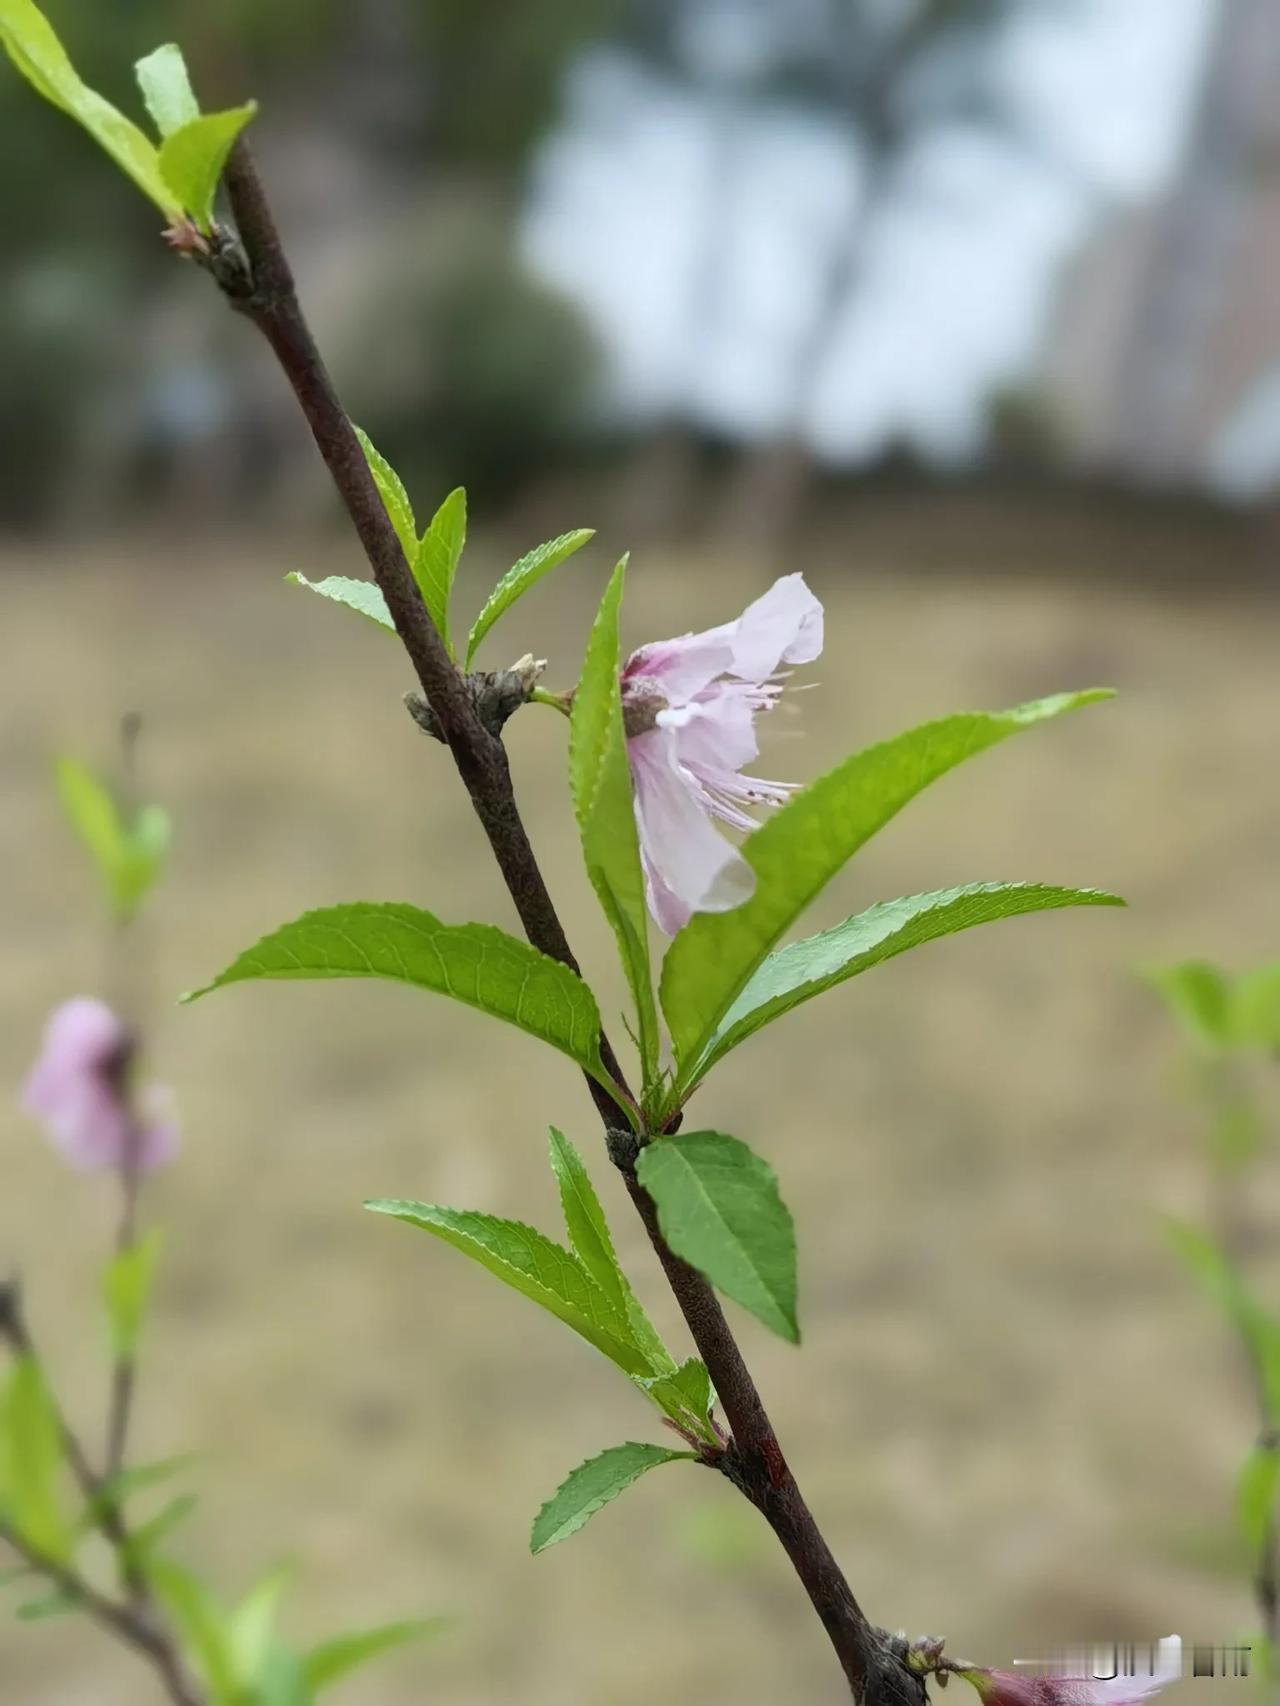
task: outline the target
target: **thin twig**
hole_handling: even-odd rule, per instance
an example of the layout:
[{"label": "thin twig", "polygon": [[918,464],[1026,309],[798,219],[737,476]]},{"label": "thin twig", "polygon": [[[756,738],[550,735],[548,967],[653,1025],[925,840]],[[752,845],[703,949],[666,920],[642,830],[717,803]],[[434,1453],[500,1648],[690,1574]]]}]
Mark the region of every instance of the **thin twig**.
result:
[{"label": "thin twig", "polygon": [[30,1567],[83,1609],[100,1624],[145,1657],[155,1669],[175,1706],[206,1706],[205,1697],[187,1673],[175,1645],[163,1628],[153,1621],[147,1609],[133,1602],[118,1602],[99,1592],[70,1566],[37,1550],[7,1525],[0,1523],[0,1536]]},{"label": "thin twig", "polygon": [[[360,539],[373,574],[493,850],[527,936],[540,951],[578,969],[521,820],[503,744],[482,727],[466,684],[431,622],[356,439],[299,305],[291,270],[252,155],[241,139],[233,151],[224,177],[243,253],[227,238],[212,267],[225,294],[265,335],[292,388]],[[702,1276],[675,1257],[662,1239],[652,1203],[631,1174],[629,1188],[735,1434],[721,1465],[772,1526],[823,1622],[855,1699],[877,1706],[923,1701],[923,1687],[890,1650],[889,1639],[866,1619],[800,1493],[714,1291]],[[590,1079],[587,1085],[608,1133],[619,1122],[607,1091]],[[602,1035],[604,1065],[630,1100],[615,1054]]]}]

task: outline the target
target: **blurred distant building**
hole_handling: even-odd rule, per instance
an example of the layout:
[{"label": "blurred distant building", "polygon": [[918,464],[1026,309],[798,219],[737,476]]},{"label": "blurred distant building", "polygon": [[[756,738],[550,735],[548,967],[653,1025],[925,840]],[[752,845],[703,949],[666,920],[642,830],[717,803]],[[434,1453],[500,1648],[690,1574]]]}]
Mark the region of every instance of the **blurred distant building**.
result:
[{"label": "blurred distant building", "polygon": [[1251,500],[1280,488],[1280,11],[1275,0],[1219,0],[1180,167],[1165,194],[1155,204],[1109,217],[1066,272],[1057,324],[1048,342],[1048,389],[1076,457],[1088,468],[1162,486],[1209,484],[1226,496]]}]

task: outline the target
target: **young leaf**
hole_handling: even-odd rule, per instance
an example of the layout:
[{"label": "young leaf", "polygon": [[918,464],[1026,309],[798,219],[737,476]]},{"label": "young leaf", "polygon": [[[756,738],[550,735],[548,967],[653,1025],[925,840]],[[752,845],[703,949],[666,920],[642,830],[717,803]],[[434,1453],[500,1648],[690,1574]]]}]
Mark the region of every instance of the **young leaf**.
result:
[{"label": "young leaf", "polygon": [[151,1557],[160,1543],[178,1528],[196,1509],[199,1501],[196,1495],[188,1493],[180,1495],[170,1500],[151,1518],[131,1529],[124,1551],[128,1561],[138,1566],[146,1573],[150,1571]]},{"label": "young leaf", "polygon": [[154,1230],[113,1255],[105,1272],[103,1286],[113,1355],[119,1362],[133,1356],[141,1329],[163,1240],[159,1230]]},{"label": "young leaf", "polygon": [[607,1222],[580,1155],[572,1144],[555,1128],[550,1129],[550,1155],[552,1168],[558,1182],[561,1202],[571,1246],[590,1275],[621,1312],[625,1313],[627,1288],[617,1260]]},{"label": "young leaf", "polygon": [[[412,568],[416,560],[418,549],[417,525],[412,505],[405,487],[398,474],[376,448],[366,433],[358,427],[353,428],[388,516],[400,542],[407,564]],[[387,625],[392,626],[388,617]]]},{"label": "young leaf", "polygon": [[80,124],[170,220],[182,212],[180,202],[162,176],[157,148],[141,130],[79,78],[53,28],[32,0],[0,0],[0,40],[16,68],[44,98]]},{"label": "young leaf", "polygon": [[764,958],[847,860],[928,784],[974,754],[1044,720],[1109,696],[1103,689],[1055,696],[1002,712],[960,714],[931,723],[856,754],[794,797],[746,840],[742,852],[757,875],[752,899],[730,912],[696,914],[675,939],[665,959],[660,993],[684,1085],[724,1016]]},{"label": "young leaf", "polygon": [[615,935],[626,976],[636,1004],[645,1088],[652,1084],[658,1065],[659,1038],[649,959],[646,905],[620,699],[618,626],[626,559],[616,567],[597,614],[572,707],[570,739],[570,782],[588,876]]},{"label": "young leaf", "polygon": [[280,1566],[270,1571],[255,1584],[227,1620],[226,1628],[229,1659],[241,1687],[250,1688],[268,1661],[272,1648],[277,1607],[292,1574],[290,1566]]},{"label": "young leaf", "polygon": [[353,903],[313,911],[262,938],[208,984],[182,998],[187,1002],[229,984],[258,979],[386,978],[441,993],[515,1025],[564,1052],[612,1093],[615,1089],[599,1058],[599,1014],[592,992],[572,970],[495,927],[483,924],[446,925],[425,910],[396,903]]},{"label": "young leaf", "polygon": [[226,1615],[215,1599],[195,1576],[168,1559],[152,1558],[147,1565],[147,1578],[180,1631],[185,1647],[198,1666],[216,1700],[232,1702],[240,1697]]},{"label": "young leaf", "polygon": [[212,221],[214,197],[227,159],[236,139],[257,112],[256,103],[250,102],[240,107],[196,117],[165,137],[159,152],[160,171],[167,185],[202,232],[209,232]]},{"label": "young leaf", "polygon": [[101,1481],[93,1498],[88,1501],[79,1520],[81,1530],[86,1531],[97,1524],[105,1510],[122,1504],[134,1494],[173,1477],[189,1468],[198,1461],[198,1453],[186,1453],[151,1463],[127,1467]]},{"label": "young leaf", "polygon": [[1165,967],[1155,968],[1148,973],[1148,980],[1162,997],[1169,1011],[1183,1026],[1193,1041],[1212,1052],[1228,1048],[1232,1041],[1232,992],[1228,980],[1217,968],[1205,962],[1187,961]]},{"label": "young leaf", "polygon": [[146,107],[162,138],[166,137],[200,116],[198,104],[192,90],[182,50],[176,44],[170,43],[159,47],[135,63],[135,73]]},{"label": "young leaf", "polygon": [[651,1365],[651,1372],[673,1372],[676,1366],[632,1291],[618,1263],[605,1215],[577,1149],[553,1127],[550,1136],[551,1165],[559,1186],[561,1202],[571,1246],[591,1277],[620,1309],[629,1321],[632,1337]]},{"label": "young leaf", "polygon": [[700,1359],[692,1357],[671,1373],[657,1378],[637,1382],[667,1416],[684,1429],[691,1429],[710,1444],[718,1445],[719,1441],[709,1419],[714,1398],[708,1371]]},{"label": "young leaf", "polygon": [[630,1374],[651,1374],[648,1360],[635,1343],[625,1311],[599,1287],[576,1256],[524,1223],[499,1219],[482,1213],[402,1200],[374,1200],[364,1206],[423,1229],[471,1257],[505,1283],[558,1318]]},{"label": "young leaf", "polygon": [[1242,974],[1236,981],[1234,996],[1234,1013],[1236,1036],[1246,1046],[1260,1048],[1270,1054],[1280,1054],[1280,964],[1271,964]]},{"label": "young leaf", "polygon": [[59,1588],[37,1599],[20,1604],[15,1608],[14,1615],[19,1621],[37,1621],[64,1614],[78,1609],[81,1602],[79,1595],[69,1589]]},{"label": "young leaf", "polygon": [[878,904],[827,931],[789,945],[767,956],[724,1016],[702,1060],[690,1074],[689,1088],[729,1051],[764,1026],[814,996],[904,951],[978,925],[1017,915],[1076,906],[1123,906],[1119,897],[1104,892],[1031,884],[987,883],[912,896]]},{"label": "young leaf", "polygon": [[118,871],[124,856],[126,835],[117,803],[111,791],[83,765],[68,755],[54,761],[55,783],[64,814],[94,862],[110,894],[115,897]]},{"label": "young leaf", "polygon": [[486,635],[502,616],[539,580],[577,551],[594,537],[593,529],[578,529],[566,533],[537,547],[519,559],[495,586],[470,631],[465,657],[465,667],[469,669],[476,650]]},{"label": "young leaf", "polygon": [[1258,1302],[1225,1252],[1209,1237],[1190,1224],[1170,1219],[1163,1224],[1170,1244],[1210,1298],[1234,1326],[1243,1341],[1262,1385],[1268,1414],[1280,1412],[1280,1323]]},{"label": "young leaf", "polygon": [[697,1460],[695,1454],[645,1443],[629,1442],[605,1451],[576,1468],[540,1510],[534,1522],[531,1535],[531,1550],[535,1555],[579,1530],[590,1518],[648,1471],[662,1464],[680,1460]]},{"label": "young leaf", "polygon": [[316,1694],[383,1653],[412,1641],[437,1638],[449,1625],[449,1618],[406,1620],[336,1637],[311,1649],[303,1658],[304,1679],[308,1687]]},{"label": "young leaf", "polygon": [[429,614],[452,657],[454,652],[449,629],[449,608],[452,586],[466,537],[466,494],[462,488],[456,488],[443,501],[409,561]]},{"label": "young leaf", "polygon": [[387,608],[384,596],[376,583],[350,577],[332,576],[315,583],[301,573],[293,572],[284,577],[288,583],[308,588],[323,597],[350,608],[385,630],[395,633],[394,623]]},{"label": "young leaf", "polygon": [[127,823],[112,792],[80,762],[64,755],[54,762],[55,783],[64,814],[94,863],[112,908],[120,920],[128,920],[153,884],[163,864],[170,837],[169,815],[159,806],[142,807],[131,825]]},{"label": "young leaf", "polygon": [[1259,1445],[1249,1455],[1240,1473],[1237,1488],[1237,1507],[1241,1531],[1252,1552],[1260,1554],[1275,1520],[1277,1493],[1280,1489],[1280,1452],[1270,1445]]},{"label": "young leaf", "polygon": [[245,1698],[252,1701],[252,1706],[314,1706],[314,1693],[307,1684],[301,1658],[278,1641],[272,1641],[265,1658],[254,1679],[253,1693]]},{"label": "young leaf", "polygon": [[16,1359],[0,1396],[0,1506],[23,1539],[44,1556],[62,1561],[70,1551],[70,1529],[63,1516],[59,1494],[59,1478],[62,1465],[62,1437],[58,1417],[38,1362],[26,1354]]},{"label": "young leaf", "polygon": [[792,1217],[779,1196],[774,1171],[738,1139],[709,1131],[656,1139],[640,1151],[637,1162],[638,1179],[654,1200],[663,1237],[672,1251],[704,1274],[716,1287],[756,1315],[768,1327],[792,1343],[800,1342],[796,1311],[796,1250]]}]

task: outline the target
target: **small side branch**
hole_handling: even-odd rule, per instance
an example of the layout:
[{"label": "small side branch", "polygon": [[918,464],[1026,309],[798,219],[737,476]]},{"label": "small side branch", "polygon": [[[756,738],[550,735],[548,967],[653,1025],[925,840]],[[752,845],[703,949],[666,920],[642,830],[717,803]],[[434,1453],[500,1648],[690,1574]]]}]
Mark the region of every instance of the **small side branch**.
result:
[{"label": "small side branch", "polygon": [[33,1573],[42,1577],[108,1631],[146,1659],[159,1676],[174,1706],[206,1706],[205,1697],[187,1674],[175,1646],[163,1628],[153,1621],[148,1610],[134,1603],[117,1601],[99,1592],[73,1568],[40,1552],[7,1526],[0,1523],[0,1540],[9,1545],[28,1565]]}]

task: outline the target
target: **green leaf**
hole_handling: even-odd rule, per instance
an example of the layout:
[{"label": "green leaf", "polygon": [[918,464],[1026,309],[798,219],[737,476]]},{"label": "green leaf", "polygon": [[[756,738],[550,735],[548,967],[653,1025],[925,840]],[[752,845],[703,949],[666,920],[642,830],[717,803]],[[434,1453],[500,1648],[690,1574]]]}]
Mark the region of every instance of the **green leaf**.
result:
[{"label": "green leaf", "polygon": [[606,1218],[578,1150],[558,1131],[551,1127],[550,1150],[552,1168],[558,1182],[563,1213],[572,1248],[591,1277],[628,1319],[634,1340],[647,1358],[651,1372],[672,1372],[676,1366],[634,1294],[618,1263]]},{"label": "green leaf", "polygon": [[1280,1452],[1270,1445],[1260,1445],[1253,1450],[1242,1468],[1237,1485],[1237,1508],[1241,1530],[1248,1545],[1255,1554],[1261,1552],[1274,1523],[1277,1493],[1280,1488]]},{"label": "green leaf", "polygon": [[277,1640],[272,1643],[266,1657],[255,1678],[251,1706],[314,1706],[314,1695],[307,1683],[302,1660]]},{"label": "green leaf", "polygon": [[110,894],[115,895],[118,871],[124,856],[126,834],[116,800],[110,790],[80,762],[68,756],[55,759],[54,774],[60,803],[71,826],[93,860]]},{"label": "green leaf", "polygon": [[384,630],[395,633],[394,623],[387,608],[384,596],[376,583],[350,577],[332,576],[315,583],[301,573],[293,572],[285,576],[286,582],[307,588],[328,599],[352,609]]},{"label": "green leaf", "polygon": [[454,653],[449,627],[449,607],[453,582],[465,542],[467,513],[465,489],[456,488],[445,499],[437,511],[409,561],[429,614],[452,657]]},{"label": "green leaf", "polygon": [[765,957],[846,861],[928,784],[974,754],[1037,723],[1109,696],[1104,690],[1095,690],[1044,699],[1000,713],[963,713],[928,724],[856,754],[794,797],[746,840],[742,852],[757,875],[755,894],[745,904],[729,912],[695,915],[675,939],[664,961],[661,993],[684,1088],[721,1021]]},{"label": "green leaf", "polygon": [[207,233],[211,227],[215,193],[229,154],[239,134],[256,114],[256,103],[251,102],[239,107],[196,117],[166,136],[159,151],[159,165],[164,181],[201,231]]},{"label": "green leaf", "polygon": [[141,808],[131,825],[127,823],[111,790],[78,761],[65,755],[54,762],[55,782],[61,805],[71,827],[91,857],[114,913],[123,921],[131,917],[160,872],[171,839],[168,813],[155,804]]},{"label": "green leaf", "polygon": [[201,1582],[170,1559],[151,1559],[147,1567],[147,1578],[177,1626],[185,1647],[217,1700],[230,1702],[239,1699],[239,1687],[225,1612]]},{"label": "green leaf", "polygon": [[[388,516],[397,535],[407,564],[412,568],[417,558],[418,544],[417,526],[413,508],[404,484],[390,463],[381,455],[365,432],[357,426],[353,428],[363,451],[372,476]],[[388,617],[386,626],[393,626]]]},{"label": "green leaf", "polygon": [[94,1497],[88,1500],[77,1524],[82,1532],[95,1526],[108,1509],[121,1506],[132,1496],[189,1469],[199,1460],[197,1453],[187,1453],[146,1464],[127,1467],[100,1481]]},{"label": "green leaf", "polygon": [[152,1555],[159,1544],[178,1528],[196,1509],[199,1501],[195,1494],[186,1493],[167,1501],[157,1514],[131,1529],[125,1550],[130,1561],[149,1572]]},{"label": "green leaf", "polygon": [[39,1364],[29,1354],[16,1358],[0,1398],[0,1505],[21,1537],[43,1556],[62,1561],[70,1554],[70,1531],[62,1511],[58,1488],[62,1464],[62,1434],[58,1415]]},{"label": "green leaf", "polygon": [[13,1612],[19,1621],[38,1621],[77,1610],[81,1603],[79,1595],[68,1589],[59,1588],[35,1600],[19,1604]]},{"label": "green leaf", "polygon": [[276,1615],[280,1599],[292,1576],[291,1566],[280,1566],[266,1573],[249,1591],[227,1620],[226,1631],[230,1661],[235,1675],[242,1686],[252,1685],[268,1661],[273,1643]]},{"label": "green leaf", "polygon": [[525,1224],[438,1205],[391,1199],[366,1202],[365,1207],[423,1229],[462,1251],[506,1284],[564,1322],[627,1373],[647,1375],[652,1372],[646,1355],[637,1346],[625,1311],[598,1286],[577,1256]]},{"label": "green leaf", "polygon": [[161,173],[158,150],[146,135],[111,104],[81,81],[51,25],[32,0],[0,0],[0,41],[17,69],[45,99],[82,125],[111,158],[170,219],[178,215],[182,208]]},{"label": "green leaf", "polygon": [[1216,1051],[1228,1048],[1232,1041],[1232,992],[1228,980],[1217,968],[1205,962],[1188,961],[1152,970],[1147,975],[1150,983],[1162,997],[1169,1011],[1183,1026],[1191,1039],[1203,1047]]},{"label": "green leaf", "polygon": [[709,1418],[714,1399],[709,1373],[704,1363],[697,1357],[688,1360],[673,1372],[654,1379],[637,1381],[667,1417],[684,1429],[692,1431],[709,1444],[716,1445],[720,1443]]},{"label": "green leaf", "polygon": [[615,935],[623,967],[636,1004],[645,1090],[653,1085],[658,1065],[659,1038],[649,959],[646,904],[622,714],[619,677],[620,652],[618,628],[626,559],[617,565],[596,616],[572,706],[569,759],[571,788],[588,876]]},{"label": "green leaf", "polygon": [[144,1318],[163,1241],[161,1232],[154,1230],[114,1255],[105,1270],[103,1285],[113,1355],[117,1361],[129,1360],[134,1354]]},{"label": "green leaf", "polygon": [[487,633],[508,610],[544,576],[576,552],[594,537],[594,529],[577,529],[563,534],[539,546],[520,558],[495,586],[470,631],[465,658],[465,667],[469,669],[475,653]]},{"label": "green leaf", "polygon": [[652,1468],[678,1460],[696,1460],[696,1454],[638,1442],[628,1443],[608,1449],[574,1469],[550,1499],[543,1505],[534,1521],[531,1536],[531,1551],[536,1555],[581,1529],[589,1519]]},{"label": "green leaf", "polygon": [[449,1618],[438,1617],[394,1622],[367,1630],[339,1636],[314,1647],[303,1658],[305,1681],[317,1693],[382,1654],[412,1641],[436,1638],[451,1625]]},{"label": "green leaf", "polygon": [[1266,1414],[1280,1414],[1280,1323],[1256,1300],[1236,1266],[1217,1243],[1193,1225],[1168,1218],[1163,1222],[1170,1245],[1199,1283],[1208,1298],[1220,1309],[1242,1338],[1263,1389]]},{"label": "green leaf", "polygon": [[1260,1048],[1269,1053],[1280,1053],[1280,964],[1271,964],[1243,974],[1236,981],[1234,1007],[1236,1035],[1245,1046]]},{"label": "green leaf", "polygon": [[627,1287],[618,1264],[607,1222],[578,1150],[557,1130],[551,1127],[550,1136],[551,1165],[559,1186],[561,1202],[571,1245],[585,1269],[621,1312],[625,1313]]},{"label": "green leaf", "polygon": [[732,1049],[767,1024],[816,995],[907,950],[981,924],[1023,914],[1076,906],[1121,906],[1123,901],[1107,892],[1030,884],[987,883],[911,896],[875,905],[825,932],[791,944],[766,957],[722,1019],[705,1056],[690,1077],[691,1086]]},{"label": "green leaf", "polygon": [[207,985],[183,997],[186,1002],[230,984],[258,979],[281,980],[374,977],[398,981],[442,994],[504,1020],[564,1052],[613,1094],[618,1092],[599,1060],[599,1014],[592,992],[572,970],[495,927],[483,924],[446,925],[427,911],[397,903],[353,903],[313,911],[271,933],[241,955]]},{"label": "green leaf", "polygon": [[182,51],[176,44],[170,43],[161,46],[135,63],[135,73],[147,109],[161,136],[166,137],[200,116],[199,107],[192,89]]},{"label": "green leaf", "polygon": [[663,1237],[672,1251],[704,1274],[716,1287],[756,1315],[768,1327],[792,1343],[800,1342],[796,1311],[796,1250],[792,1217],[779,1196],[774,1171],[738,1139],[715,1132],[704,1131],[657,1139],[641,1150],[636,1164],[639,1180],[654,1200]]}]

